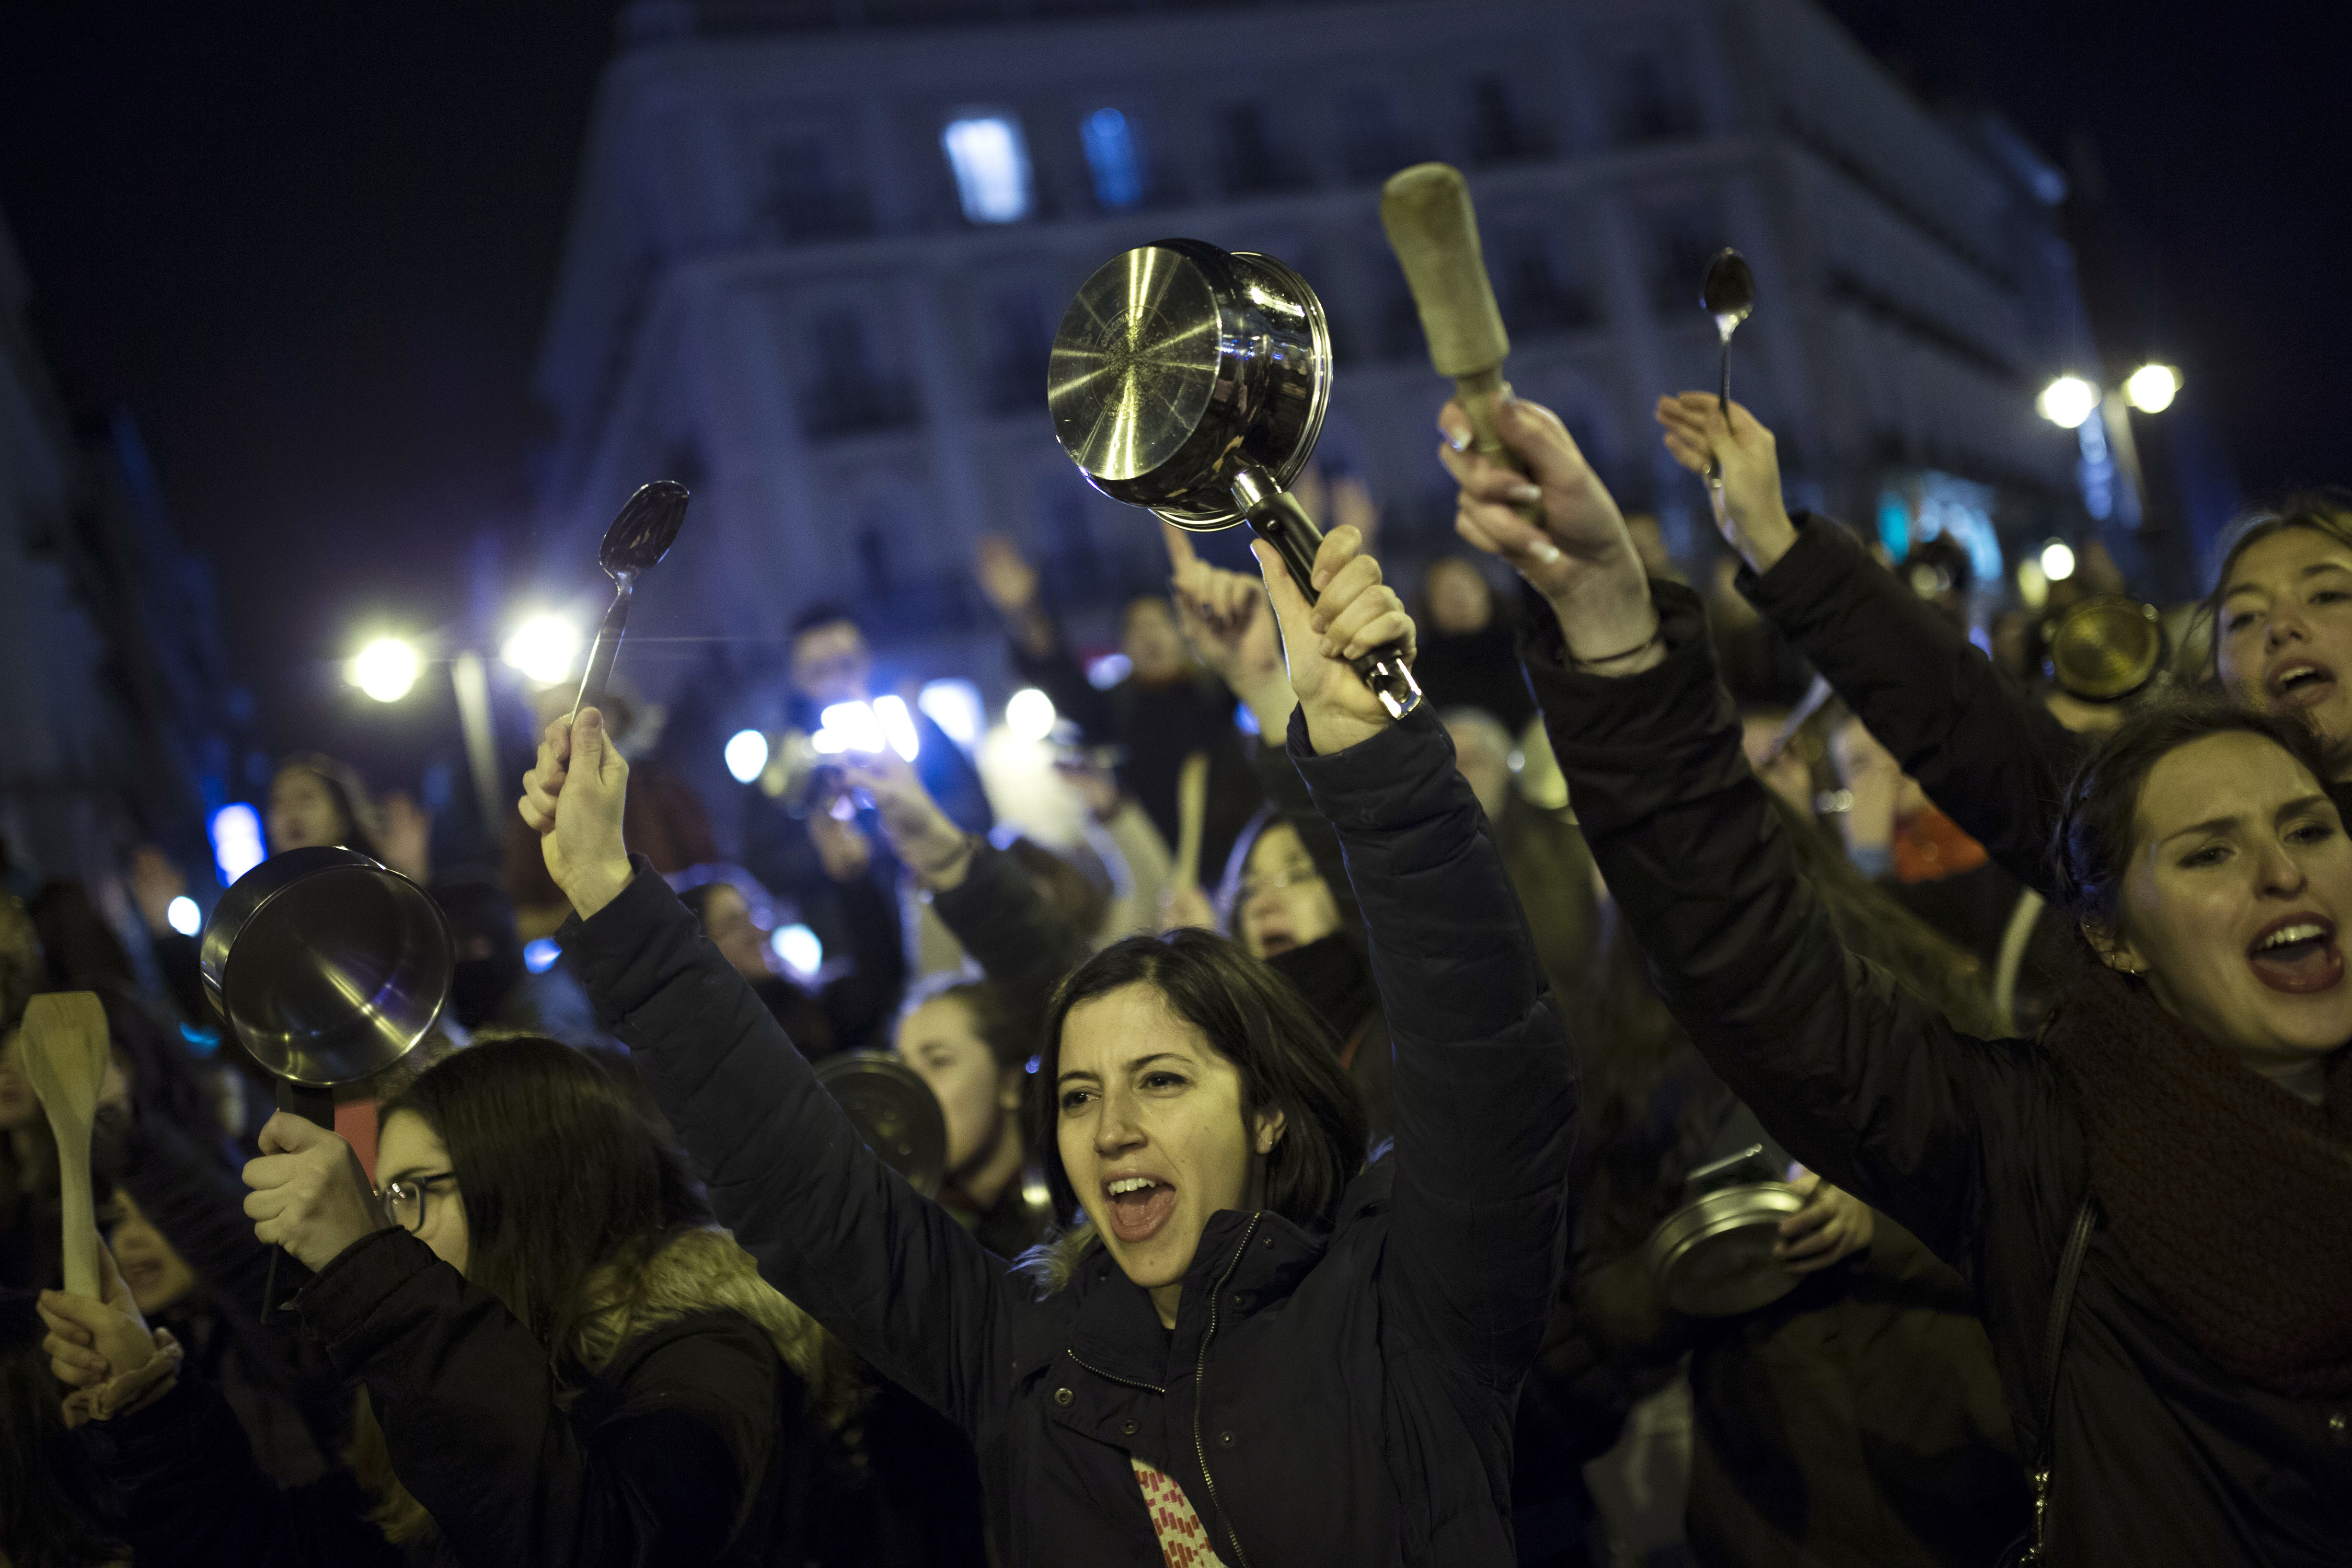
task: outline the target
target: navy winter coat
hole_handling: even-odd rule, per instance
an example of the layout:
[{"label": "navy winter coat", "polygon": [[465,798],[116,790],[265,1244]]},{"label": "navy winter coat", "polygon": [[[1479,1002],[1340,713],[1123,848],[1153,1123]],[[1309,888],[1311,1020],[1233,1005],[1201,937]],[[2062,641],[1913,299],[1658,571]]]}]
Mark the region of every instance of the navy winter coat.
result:
[{"label": "navy winter coat", "polygon": [[1163,1560],[1129,1458],[1142,1458],[1181,1484],[1228,1568],[1509,1563],[1510,1429],[1518,1387],[1540,1343],[1559,1266],[1575,1098],[1569,1052],[1493,838],[1433,718],[1422,715],[1336,755],[1315,757],[1296,721],[1289,744],[1320,808],[1340,834],[1394,1043],[1399,1124],[1394,1153],[1351,1184],[1328,1230],[1265,1212],[1212,1215],[1186,1279],[1175,1330],[1163,1330],[1146,1293],[1095,1252],[1063,1289],[1047,1294],[879,1164],[761,1005],[649,872],[567,939],[570,955],[709,1179],[713,1205],[772,1281],[890,1376],[957,1420],[979,1449],[998,1559],[1009,1564],[1159,1568]]}]

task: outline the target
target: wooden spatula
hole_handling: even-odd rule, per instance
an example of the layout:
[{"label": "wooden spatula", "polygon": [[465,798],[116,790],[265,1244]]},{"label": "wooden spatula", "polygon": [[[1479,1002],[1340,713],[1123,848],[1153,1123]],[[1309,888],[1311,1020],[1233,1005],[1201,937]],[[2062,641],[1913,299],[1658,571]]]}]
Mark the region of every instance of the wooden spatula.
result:
[{"label": "wooden spatula", "polygon": [[101,1004],[92,992],[37,994],[26,1005],[20,1039],[27,1078],[48,1119],[57,1146],[60,1168],[63,1229],[64,1285],[67,1291],[94,1300],[100,1298],[89,1159],[93,1118],[110,1059],[108,1026]]}]

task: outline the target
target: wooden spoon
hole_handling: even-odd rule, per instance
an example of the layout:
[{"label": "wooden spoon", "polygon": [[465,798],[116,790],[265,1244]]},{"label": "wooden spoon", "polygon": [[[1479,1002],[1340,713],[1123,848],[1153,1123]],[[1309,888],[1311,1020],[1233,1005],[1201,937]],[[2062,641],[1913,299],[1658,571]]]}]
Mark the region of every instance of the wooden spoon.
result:
[{"label": "wooden spoon", "polygon": [[1175,858],[1174,880],[1178,886],[1198,886],[1203,837],[1210,759],[1205,751],[1188,753],[1181,768],[1178,783],[1179,840]]},{"label": "wooden spoon", "polygon": [[37,994],[29,1001],[23,1018],[20,1040],[27,1079],[49,1119],[60,1166],[65,1290],[94,1300],[101,1300],[89,1159],[93,1119],[110,1060],[110,1036],[102,1005],[92,992]]}]

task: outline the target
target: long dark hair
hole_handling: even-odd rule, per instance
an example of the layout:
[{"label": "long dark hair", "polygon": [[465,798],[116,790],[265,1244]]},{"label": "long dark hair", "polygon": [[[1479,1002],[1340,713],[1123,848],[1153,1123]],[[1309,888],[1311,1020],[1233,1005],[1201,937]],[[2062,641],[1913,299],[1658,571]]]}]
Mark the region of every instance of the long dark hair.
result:
[{"label": "long dark hair", "polygon": [[1036,1090],[1024,1100],[1030,1156],[1041,1163],[1057,1213],[1076,1217],[1080,1206],[1060,1155],[1057,1134],[1059,1057],[1066,1016],[1078,1005],[1136,984],[1152,986],[1176,1015],[1205,1034],[1213,1048],[1234,1065],[1241,1079],[1244,1125],[1260,1110],[1278,1108],[1285,1115],[1285,1131],[1265,1161],[1265,1207],[1298,1224],[1328,1226],[1346,1186],[1364,1166],[1370,1133],[1368,1114],[1327,1029],[1284,979],[1236,944],[1207,931],[1186,928],[1160,936],[1136,936],[1106,948],[1069,975],[1057,991],[1044,1030]]},{"label": "long dark hair", "polygon": [[709,1223],[710,1212],[676,1151],[659,1137],[604,1068],[574,1048],[541,1037],[514,1036],[478,1043],[434,1065],[382,1109],[382,1122],[403,1111],[420,1117],[446,1147],[470,1233],[466,1276],[492,1292],[554,1352],[569,1345],[591,1303],[583,1300],[582,1285],[602,1264],[646,1261],[681,1229]]},{"label": "long dark hair", "polygon": [[2326,744],[2301,712],[2270,713],[2248,708],[2215,692],[2188,692],[2137,710],[2099,743],[2079,768],[2066,790],[2051,851],[2060,900],[2081,926],[2115,933],[2124,873],[2133,855],[2138,804],[2149,775],[2159,760],[2183,745],[2218,734],[2246,733],[2273,742],[2305,769],[2324,789],[2332,776]]},{"label": "long dark hair", "polygon": [[127,1548],[110,1536],[107,1493],[79,1441],[67,1432],[61,1415],[59,1390],[41,1347],[45,1330],[29,1292],[0,1290],[0,1432],[7,1435],[0,1444],[0,1555],[19,1568],[92,1568],[127,1557]]}]

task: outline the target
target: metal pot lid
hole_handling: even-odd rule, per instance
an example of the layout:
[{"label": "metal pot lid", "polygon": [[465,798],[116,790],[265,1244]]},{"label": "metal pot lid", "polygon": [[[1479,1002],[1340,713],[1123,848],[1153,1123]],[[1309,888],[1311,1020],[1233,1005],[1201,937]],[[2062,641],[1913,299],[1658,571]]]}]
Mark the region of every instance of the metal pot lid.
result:
[{"label": "metal pot lid", "polygon": [[943,1113],[936,1097],[919,1075],[896,1055],[876,1051],[857,1051],[829,1056],[814,1066],[818,1081],[833,1095],[874,1153],[924,1196],[936,1196],[944,1179],[947,1135]]},{"label": "metal pot lid", "polygon": [[263,1068],[297,1083],[328,1088],[362,1080],[400,1060],[431,1031],[447,1001],[455,957],[444,913],[425,889],[367,857],[346,847],[319,847],[285,852],[260,863],[225,895],[201,941],[201,963],[208,993],[236,1036]]},{"label": "metal pot lid", "polygon": [[1780,1223],[1803,1207],[1804,1198],[1792,1184],[1774,1182],[1718,1188],[1673,1212],[1654,1230],[1645,1248],[1652,1275],[1665,1306],[1686,1316],[1726,1317],[1753,1310],[1782,1298],[1801,1282],[1773,1253]]},{"label": "metal pot lid", "polygon": [[2153,678],[2164,652],[2164,633],[2155,607],[2118,595],[2086,599],[2063,613],[2050,634],[2049,660],[2055,681],[2072,696],[2090,701],[2115,701],[2137,691]]}]

